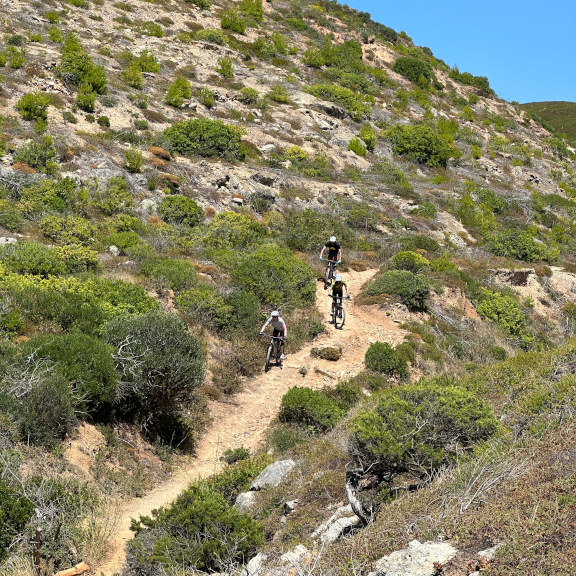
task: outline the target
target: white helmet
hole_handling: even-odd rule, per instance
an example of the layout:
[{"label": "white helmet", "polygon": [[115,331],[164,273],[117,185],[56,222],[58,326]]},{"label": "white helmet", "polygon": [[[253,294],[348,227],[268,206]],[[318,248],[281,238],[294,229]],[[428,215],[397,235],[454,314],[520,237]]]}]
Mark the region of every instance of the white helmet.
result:
[{"label": "white helmet", "polygon": [[274,317],[279,317],[280,315],[279,311],[275,310],[271,312],[271,316]]},{"label": "white helmet", "polygon": [[335,276],[335,281],[338,282],[342,281],[342,275],[339,274]]},{"label": "white helmet", "polygon": [[336,238],[335,236],[331,236],[329,240],[331,242],[336,242]]}]

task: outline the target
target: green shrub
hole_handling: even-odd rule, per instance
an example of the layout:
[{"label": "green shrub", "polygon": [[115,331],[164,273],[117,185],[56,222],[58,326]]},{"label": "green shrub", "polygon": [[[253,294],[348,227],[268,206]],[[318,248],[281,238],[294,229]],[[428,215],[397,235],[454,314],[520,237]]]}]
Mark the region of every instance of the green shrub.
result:
[{"label": "green shrub", "polygon": [[116,398],[118,379],[110,347],[98,339],[84,334],[72,333],[67,334],[39,336],[28,341],[21,347],[21,351],[25,356],[33,354],[35,358],[48,360],[54,364],[58,373],[66,379],[73,390],[74,396],[77,400],[78,408],[83,412],[87,412],[97,419],[107,414]]},{"label": "green shrub", "polygon": [[245,561],[255,554],[256,548],[264,543],[263,528],[248,515],[239,512],[225,500],[223,496],[201,484],[189,487],[169,508],[154,511],[151,518],[145,516],[133,525],[138,535],[129,545],[128,556],[128,565],[138,574],[156,574],[160,572],[169,572],[184,567],[188,570],[198,570],[208,572],[219,571],[230,565]]},{"label": "green shrub", "polygon": [[371,344],[365,354],[365,363],[367,368],[376,372],[392,376],[397,376],[400,378],[407,378],[409,374],[408,368],[406,363],[388,343],[376,342]]},{"label": "green shrub", "polygon": [[165,258],[153,259],[143,263],[139,270],[140,273],[154,280],[161,288],[166,287],[172,290],[179,291],[188,288],[196,282],[196,269],[190,262],[182,260],[177,260]]},{"label": "green shrub", "polygon": [[234,71],[233,62],[231,58],[227,56],[222,56],[218,61],[218,66],[216,70],[219,74],[225,78],[234,78]]},{"label": "green shrub", "polygon": [[186,2],[191,3],[197,6],[203,10],[209,10],[212,4],[211,0],[185,0]]},{"label": "green shrub", "polygon": [[286,104],[290,103],[290,98],[289,94],[287,90],[283,85],[279,84],[274,84],[271,89],[266,95],[267,98],[275,102],[279,103]]},{"label": "green shrub", "polygon": [[305,50],[302,56],[302,63],[307,66],[314,68],[320,68],[326,64],[325,58],[321,51],[317,47],[313,47]]},{"label": "green shrub", "polygon": [[240,90],[240,95],[238,98],[238,100],[247,105],[253,105],[257,103],[259,99],[259,92],[255,89],[249,87],[245,87]]},{"label": "green shrub", "polygon": [[369,99],[360,95],[349,89],[340,86],[327,84],[315,84],[305,90],[318,98],[322,98],[343,105],[347,110],[351,118],[356,121],[361,121],[365,116],[369,115],[371,108]]},{"label": "green shrub", "polygon": [[233,8],[227,8],[223,13],[221,19],[221,29],[227,29],[240,34],[244,34],[247,26],[247,24],[238,11]]},{"label": "green shrub", "polygon": [[141,26],[141,31],[146,35],[159,38],[164,38],[164,31],[161,25],[156,22],[144,22]]},{"label": "green shrub", "polygon": [[19,232],[22,228],[24,224],[24,219],[19,209],[14,206],[5,200],[0,200],[0,226],[14,232]]},{"label": "green shrub", "polygon": [[62,274],[66,271],[66,267],[55,251],[49,247],[35,242],[22,242],[13,247],[11,246],[0,249],[0,257],[10,270],[18,274],[32,274],[44,277]]},{"label": "green shrub", "polygon": [[211,109],[214,107],[216,100],[216,93],[212,90],[205,86],[195,89],[195,94],[198,99],[206,108]]},{"label": "green shrub", "polygon": [[167,315],[159,311],[154,311],[138,316],[121,317],[107,323],[103,328],[104,340],[117,350],[122,349],[121,359],[117,363],[122,381],[130,383],[119,402],[119,409],[139,423],[152,438],[157,437],[166,442],[191,443],[190,431],[183,416],[182,410],[192,407],[196,398],[195,391],[204,379],[204,359],[201,342],[189,332],[185,324],[174,315]]},{"label": "green shrub", "polygon": [[495,93],[489,85],[489,80],[485,77],[475,76],[468,72],[460,73],[456,66],[449,74],[449,78],[453,79],[463,84],[473,86],[478,89],[479,94],[487,97],[495,96]]},{"label": "green shrub", "polygon": [[47,110],[51,102],[50,96],[41,92],[32,92],[26,94],[20,98],[16,104],[16,107],[23,118],[30,121],[43,120],[47,120],[48,116]]},{"label": "green shrub", "polygon": [[[419,59],[408,56],[400,56],[395,62],[393,68],[394,71],[406,77],[414,83],[422,83],[427,84],[433,79],[433,71],[431,65]],[[425,79],[422,82],[421,78]]]},{"label": "green shrub", "polygon": [[545,244],[537,240],[527,231],[520,229],[508,229],[500,232],[489,235],[486,239],[486,245],[490,251],[499,256],[503,256],[519,260],[531,262],[542,260],[552,262],[558,258],[559,254],[559,250],[555,248],[553,249],[548,248]]},{"label": "green shrub", "polygon": [[44,173],[49,174],[55,174],[58,169],[58,154],[54,146],[54,142],[52,137],[48,135],[44,135],[39,141],[33,141],[16,149],[13,157],[14,163],[23,163]]},{"label": "green shrub", "polygon": [[133,206],[134,202],[131,192],[129,182],[120,176],[114,176],[108,180],[105,188],[100,186],[96,189],[89,204],[109,216],[115,214]]},{"label": "green shrub", "polygon": [[62,42],[64,37],[62,32],[59,28],[55,26],[51,26],[48,30],[48,37],[52,42],[56,43],[60,43]]},{"label": "green shrub", "polygon": [[189,226],[195,226],[199,224],[203,217],[203,209],[192,199],[182,195],[171,195],[162,199],[157,209],[159,216],[170,224],[181,224]]},{"label": "green shrub", "polygon": [[40,222],[40,227],[44,235],[58,244],[78,244],[87,246],[93,243],[96,231],[94,227],[89,221],[82,217],[72,216],[61,217],[57,216],[47,216]]},{"label": "green shrub", "polygon": [[7,558],[13,542],[16,538],[21,537],[28,522],[33,516],[35,512],[34,504],[26,497],[0,480],[0,524],[2,528],[0,531],[0,562],[2,562]]},{"label": "green shrub", "polygon": [[20,433],[21,438],[31,443],[51,448],[70,433],[76,421],[75,408],[76,402],[71,392],[69,384],[65,378],[57,374],[44,372],[37,375],[34,385],[22,395],[18,395],[18,402],[15,408],[15,417]]},{"label": "green shrub", "polygon": [[517,300],[511,295],[482,288],[476,300],[476,309],[478,313],[483,319],[492,321],[502,328],[508,335],[519,340],[522,346],[527,347],[530,343],[532,339],[526,327],[526,319]]},{"label": "green shrub", "polygon": [[310,388],[302,387],[293,387],[283,396],[278,417],[281,422],[296,424],[310,428],[312,430],[321,432],[333,428],[339,421],[343,417],[344,413],[331,399],[321,392]]},{"label": "green shrub", "polygon": [[376,133],[370,124],[366,122],[362,127],[359,134],[360,139],[366,144],[366,148],[370,151],[374,151],[376,144],[377,138]]},{"label": "green shrub", "polygon": [[54,251],[62,261],[66,267],[67,272],[72,273],[77,273],[91,271],[96,272],[100,271],[101,267],[97,251],[89,249],[83,246],[72,244],[54,247]]},{"label": "green shrub", "polygon": [[198,40],[202,40],[211,43],[223,46],[229,44],[226,36],[221,30],[213,29],[204,29],[198,31],[195,35]]},{"label": "green shrub", "polygon": [[99,116],[96,120],[97,124],[103,127],[110,127],[110,120],[108,116]]},{"label": "green shrub", "polygon": [[164,101],[171,106],[179,108],[183,105],[185,99],[189,99],[192,95],[192,91],[190,83],[186,78],[180,76],[170,85]]},{"label": "green shrub", "polygon": [[130,248],[140,245],[142,241],[137,233],[133,231],[120,231],[105,237],[102,241],[107,247],[116,246],[122,254],[126,254],[127,250]]},{"label": "green shrub", "polygon": [[143,50],[135,60],[135,62],[139,67],[142,72],[160,73],[160,66],[154,54],[148,50]]},{"label": "green shrub", "polygon": [[230,325],[233,309],[231,305],[227,303],[225,299],[213,285],[204,282],[201,282],[189,289],[181,292],[174,300],[175,306],[193,322],[200,325],[210,325],[218,329],[223,329]]},{"label": "green shrub", "polygon": [[240,447],[238,448],[225,450],[223,454],[219,459],[230,465],[236,463],[240,461],[250,459],[250,451],[248,448]]},{"label": "green shrub", "polygon": [[383,390],[375,410],[361,413],[352,420],[350,452],[357,464],[364,469],[390,482],[399,474],[407,473],[417,478],[426,479],[447,464],[454,462],[463,450],[470,450],[475,443],[487,439],[498,431],[498,422],[488,407],[466,390],[453,386],[426,382],[421,384]]},{"label": "green shrub", "polygon": [[413,188],[407,177],[402,171],[395,167],[386,159],[382,159],[372,165],[372,171],[378,178],[391,192],[402,197],[414,197],[415,195]]},{"label": "green shrub", "polygon": [[430,291],[430,287],[427,279],[423,276],[415,274],[406,270],[391,270],[377,276],[368,286],[366,290],[367,295],[378,296],[384,294],[399,296],[398,297],[402,303],[412,310],[426,310],[426,299]]},{"label": "green shrub", "polygon": [[438,132],[435,128],[427,124],[405,125],[398,124],[385,131],[384,135],[392,144],[392,149],[395,154],[405,156],[412,161],[434,167],[439,166],[446,167],[449,159],[458,154],[451,138]]},{"label": "green shrub", "polygon": [[347,149],[353,152],[359,156],[366,156],[366,147],[362,141],[358,137],[353,137],[349,142]]},{"label": "green shrub", "polygon": [[90,56],[81,45],[76,35],[72,33],[68,33],[64,39],[62,47],[62,55],[59,63],[57,67],[57,74],[66,82],[78,86],[86,84],[85,92],[91,91],[101,94],[105,94],[107,87],[107,80],[104,67],[100,66],[94,64]]},{"label": "green shrub", "polygon": [[245,152],[241,143],[241,134],[238,129],[219,120],[206,119],[193,119],[183,122],[176,123],[164,131],[164,135],[173,150],[185,155],[214,156],[222,157],[228,160],[244,160]]},{"label": "green shrub", "polygon": [[429,252],[437,252],[440,248],[440,244],[433,238],[428,235],[420,234],[406,234],[400,238],[400,243],[403,249],[411,251],[422,250]]},{"label": "green shrub", "polygon": [[264,14],[262,0],[241,0],[238,4],[238,9],[245,15],[259,23],[262,22]]},{"label": "green shrub", "polygon": [[430,265],[429,261],[418,253],[410,251],[403,251],[396,254],[388,261],[391,268],[399,270],[406,270],[416,274],[421,272]]},{"label": "green shrub", "polygon": [[230,212],[222,212],[218,214],[198,231],[203,246],[210,249],[222,249],[226,248],[245,249],[253,247],[266,237],[268,233],[266,227],[254,218],[247,215],[229,211]]},{"label": "green shrub", "polygon": [[136,61],[132,61],[125,67],[121,74],[122,78],[127,85],[134,88],[138,90],[142,89],[144,85],[144,76],[141,68]]},{"label": "green shrub", "polygon": [[144,162],[142,152],[138,149],[133,146],[124,152],[124,159],[123,168],[130,173],[140,173],[142,166]]},{"label": "green shrub", "polygon": [[95,111],[96,94],[88,84],[82,84],[79,89],[75,101],[78,107],[83,111],[91,113]]},{"label": "green shrub", "polygon": [[238,286],[256,295],[261,302],[271,305],[278,305],[289,302],[298,305],[313,303],[315,299],[315,281],[312,269],[289,250],[276,245],[270,244],[258,248],[253,252],[243,256],[230,274],[232,281]]}]

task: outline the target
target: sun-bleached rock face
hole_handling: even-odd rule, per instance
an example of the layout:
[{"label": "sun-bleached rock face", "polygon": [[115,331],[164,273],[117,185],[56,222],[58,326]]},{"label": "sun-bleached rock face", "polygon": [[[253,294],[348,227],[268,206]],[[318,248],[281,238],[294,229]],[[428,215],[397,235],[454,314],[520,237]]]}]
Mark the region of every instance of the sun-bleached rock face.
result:
[{"label": "sun-bleached rock face", "polygon": [[389,555],[382,558],[374,563],[375,570],[368,575],[371,576],[432,576],[438,572],[435,565],[443,565],[455,556],[457,551],[451,544],[442,542],[431,542],[421,543],[416,540],[412,540],[406,549],[393,552]]}]

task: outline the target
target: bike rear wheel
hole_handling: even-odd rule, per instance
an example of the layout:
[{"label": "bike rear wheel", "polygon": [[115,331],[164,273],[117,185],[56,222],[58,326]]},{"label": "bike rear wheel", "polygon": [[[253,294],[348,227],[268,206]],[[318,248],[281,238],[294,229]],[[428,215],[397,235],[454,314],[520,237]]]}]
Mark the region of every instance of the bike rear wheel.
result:
[{"label": "bike rear wheel", "polygon": [[342,329],[344,325],[345,321],[345,316],[346,316],[344,308],[340,305],[335,311],[334,318],[334,322],[335,328],[340,329]]}]

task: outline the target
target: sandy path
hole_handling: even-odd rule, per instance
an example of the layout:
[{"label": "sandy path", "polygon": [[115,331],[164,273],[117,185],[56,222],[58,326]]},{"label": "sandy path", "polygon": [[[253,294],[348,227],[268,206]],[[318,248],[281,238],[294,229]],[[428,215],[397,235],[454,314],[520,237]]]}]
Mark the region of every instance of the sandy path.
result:
[{"label": "sandy path", "polygon": [[[169,481],[157,487],[142,498],[127,501],[122,507],[115,539],[105,563],[97,568],[96,574],[108,576],[121,572],[125,557],[125,543],[134,535],[129,529],[131,518],[149,514],[152,509],[170,504],[191,482],[208,476],[218,471],[222,465],[219,458],[225,449],[243,446],[253,451],[261,444],[268,425],[276,415],[282,398],[288,389],[296,385],[320,388],[343,377],[354,375],[362,370],[364,354],[370,343],[376,341],[386,341],[393,345],[402,341],[405,332],[399,328],[394,314],[388,315],[376,307],[356,307],[353,302],[344,301],[347,312],[346,323],[341,331],[328,324],[330,301],[320,282],[317,291],[317,305],[326,314],[327,332],[295,354],[289,354],[289,339],[287,346],[287,354],[283,370],[275,367],[247,382],[244,391],[225,402],[215,402],[209,405],[213,423],[199,442],[197,456],[191,460],[187,467],[175,473]],[[311,357],[310,349],[319,346],[342,346],[342,356],[338,363]],[[351,295],[357,294],[363,284],[375,274],[375,269],[362,272],[349,272],[345,277]],[[298,371],[304,365],[309,369],[304,378]],[[317,369],[330,373],[335,379],[317,372]]]}]

